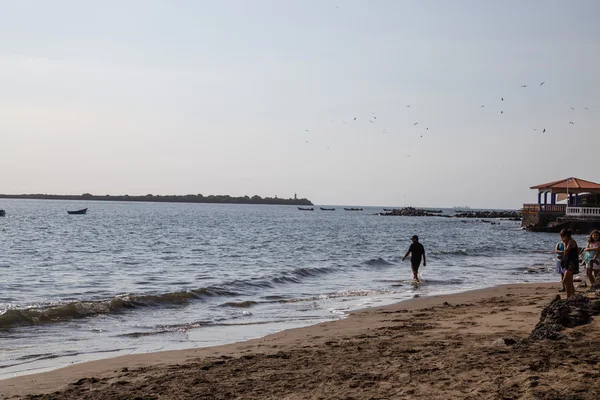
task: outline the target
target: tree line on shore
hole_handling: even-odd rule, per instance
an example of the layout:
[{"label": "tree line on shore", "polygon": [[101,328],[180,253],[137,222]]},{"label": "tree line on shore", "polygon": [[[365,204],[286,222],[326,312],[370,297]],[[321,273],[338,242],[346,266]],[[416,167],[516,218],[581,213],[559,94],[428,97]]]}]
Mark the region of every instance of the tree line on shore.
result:
[{"label": "tree line on shore", "polygon": [[81,195],[64,195],[42,194],[28,194],[12,195],[0,194],[0,198],[23,199],[56,200],[86,200],[109,201],[153,202],[171,202],[194,203],[212,203],[235,204],[258,204],[281,205],[313,205],[313,203],[307,199],[290,198],[286,199],[276,197],[246,196],[233,197],[228,195],[211,195],[205,196],[201,194],[173,195],[156,195],[150,194],[138,196],[122,195],[93,195],[89,193],[85,193]]}]

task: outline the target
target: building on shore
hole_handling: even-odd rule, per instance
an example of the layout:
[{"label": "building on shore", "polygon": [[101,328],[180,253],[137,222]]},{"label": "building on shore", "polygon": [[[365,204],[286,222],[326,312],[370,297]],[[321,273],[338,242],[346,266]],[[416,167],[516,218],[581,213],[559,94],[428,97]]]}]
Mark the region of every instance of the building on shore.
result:
[{"label": "building on shore", "polygon": [[523,205],[522,227],[528,230],[546,232],[558,232],[562,229],[569,228],[575,232],[588,233],[595,229],[600,229],[600,184],[573,177],[534,186],[530,188],[538,191],[538,203]]}]

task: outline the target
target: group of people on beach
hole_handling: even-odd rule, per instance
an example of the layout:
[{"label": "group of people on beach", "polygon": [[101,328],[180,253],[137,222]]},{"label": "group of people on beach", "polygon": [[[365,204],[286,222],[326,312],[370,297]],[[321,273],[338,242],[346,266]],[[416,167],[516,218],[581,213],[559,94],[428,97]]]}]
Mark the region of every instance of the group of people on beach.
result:
[{"label": "group of people on beach", "polygon": [[576,242],[572,237],[572,233],[570,229],[563,229],[560,233],[561,241],[556,244],[555,251],[557,255],[556,270],[561,276],[562,288],[560,291],[566,292],[567,298],[573,296],[575,291],[573,280],[573,276],[579,273],[580,258],[580,253],[583,253],[584,259],[584,264],[586,268],[586,274],[591,286],[597,280],[600,274],[600,231],[596,230],[592,231],[588,238],[586,247],[582,249],[579,248]]}]

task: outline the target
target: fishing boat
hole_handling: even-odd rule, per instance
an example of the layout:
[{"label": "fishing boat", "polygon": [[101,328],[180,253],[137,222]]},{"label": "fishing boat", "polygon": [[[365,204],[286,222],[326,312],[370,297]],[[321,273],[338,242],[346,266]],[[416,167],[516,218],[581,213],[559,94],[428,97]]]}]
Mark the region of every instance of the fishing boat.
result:
[{"label": "fishing boat", "polygon": [[86,213],[88,209],[89,208],[85,208],[83,209],[72,211],[67,211],[68,214],[73,215],[79,215],[86,214]]},{"label": "fishing boat", "polygon": [[320,207],[320,210],[325,211],[335,211],[335,208],[328,208]]},{"label": "fishing boat", "polygon": [[298,210],[303,211],[314,211],[314,208],[310,207],[312,208],[308,208],[298,207],[297,206]]},{"label": "fishing boat", "polygon": [[344,208],[344,210],[349,211],[363,211],[363,209],[361,208]]}]

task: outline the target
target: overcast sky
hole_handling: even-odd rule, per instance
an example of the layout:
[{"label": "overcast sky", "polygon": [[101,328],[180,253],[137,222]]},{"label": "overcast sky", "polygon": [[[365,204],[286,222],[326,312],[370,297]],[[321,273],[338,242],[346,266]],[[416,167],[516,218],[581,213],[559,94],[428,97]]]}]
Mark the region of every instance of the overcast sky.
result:
[{"label": "overcast sky", "polygon": [[446,206],[517,208],[538,198],[530,186],[572,176],[600,182],[600,23],[599,0],[346,1],[246,1],[4,1],[0,0],[0,193],[109,194],[214,194],[307,197],[316,204]]}]

